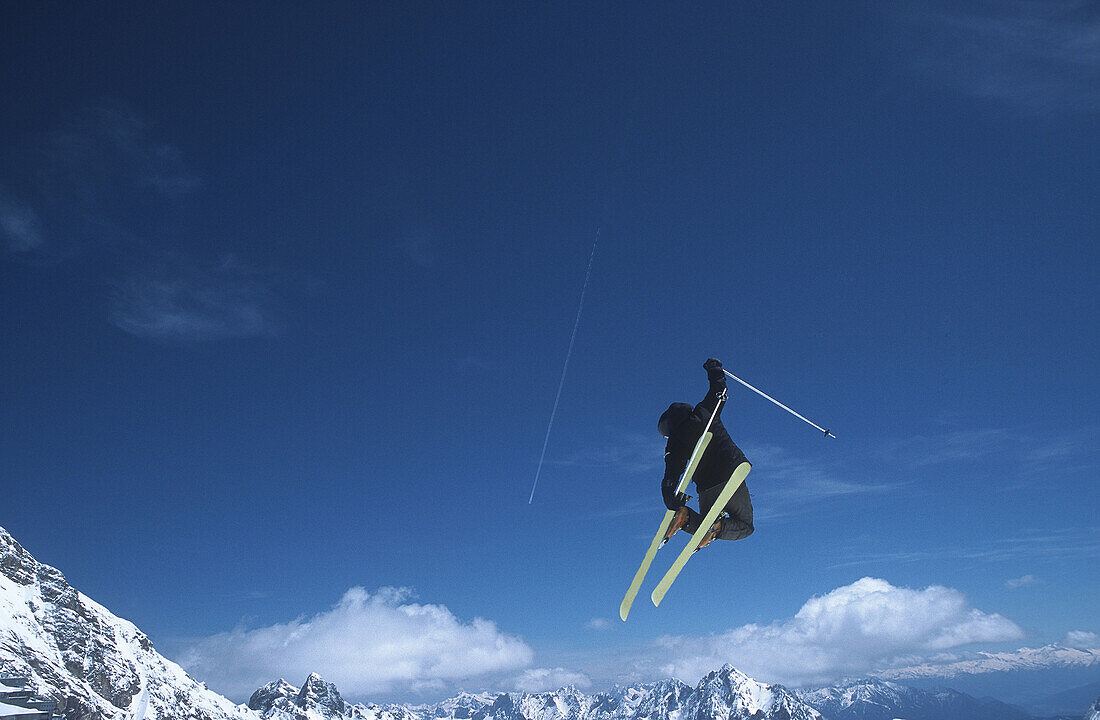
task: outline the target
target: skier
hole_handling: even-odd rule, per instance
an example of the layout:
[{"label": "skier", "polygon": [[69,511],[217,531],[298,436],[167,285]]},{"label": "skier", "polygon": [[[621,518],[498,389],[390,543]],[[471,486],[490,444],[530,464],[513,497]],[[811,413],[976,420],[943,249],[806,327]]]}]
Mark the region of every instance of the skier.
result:
[{"label": "skier", "polygon": [[[744,454],[732,440],[719,419],[726,391],[725,373],[719,360],[710,357],[704,364],[710,386],[706,397],[694,407],[686,403],[673,403],[660,417],[657,429],[667,440],[665,458],[666,469],[662,482],[662,493],[666,507],[676,513],[665,535],[665,542],[681,529],[693,534],[717,498],[736,467],[747,459]],[[739,540],[754,533],[753,510],[748,488],[742,483],[699,545],[700,549],[716,538],[727,540]],[[680,478],[689,462],[694,448],[713,414],[710,430],[713,436],[692,476],[699,494],[700,513],[686,505],[690,497],[675,491]]]}]

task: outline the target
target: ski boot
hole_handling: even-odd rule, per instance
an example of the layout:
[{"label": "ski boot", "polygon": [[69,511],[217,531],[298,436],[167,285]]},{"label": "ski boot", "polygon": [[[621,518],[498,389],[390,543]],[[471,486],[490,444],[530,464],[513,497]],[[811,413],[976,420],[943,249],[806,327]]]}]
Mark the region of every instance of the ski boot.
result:
[{"label": "ski boot", "polygon": [[712,525],[707,533],[703,537],[696,549],[696,552],[706,546],[712,541],[718,537],[722,529],[724,516],[719,516]]},{"label": "ski boot", "polygon": [[686,525],[690,517],[687,505],[680,507],[676,512],[665,534],[661,544],[662,546],[668,542],[676,533]]}]

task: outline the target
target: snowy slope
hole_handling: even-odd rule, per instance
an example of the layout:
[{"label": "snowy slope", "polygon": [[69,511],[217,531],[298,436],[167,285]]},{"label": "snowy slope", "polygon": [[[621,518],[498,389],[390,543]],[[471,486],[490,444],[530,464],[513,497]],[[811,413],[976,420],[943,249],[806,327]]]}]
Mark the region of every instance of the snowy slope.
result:
[{"label": "snowy slope", "polygon": [[1097,698],[1088,712],[1084,716],[1083,720],[1100,720],[1100,698]]},{"label": "snowy slope", "polygon": [[927,691],[875,679],[868,679],[816,690],[797,693],[799,698],[819,711],[826,720],[893,720],[900,717],[909,720],[955,720],[959,718],[970,720],[1027,720],[1030,716],[1017,709],[994,700],[980,699],[952,690]]},{"label": "snowy slope", "polygon": [[210,691],[190,677],[178,666],[157,653],[143,632],[72,588],[58,570],[38,562],[4,530],[0,527],[0,673],[30,677],[38,693],[56,699],[66,718],[100,718],[144,720],[174,719],[219,720],[255,720],[255,714]]}]

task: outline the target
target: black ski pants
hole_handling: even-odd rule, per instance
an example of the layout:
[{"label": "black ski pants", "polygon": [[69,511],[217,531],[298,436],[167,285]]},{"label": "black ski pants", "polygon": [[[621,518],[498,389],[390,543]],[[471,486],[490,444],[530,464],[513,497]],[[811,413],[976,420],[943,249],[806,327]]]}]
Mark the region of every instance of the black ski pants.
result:
[{"label": "black ski pants", "polygon": [[[724,540],[740,540],[754,533],[753,509],[749,492],[746,484],[742,482],[741,486],[736,490],[724,509],[729,517],[722,520],[722,529],[717,538]],[[684,528],[689,533],[695,533],[704,517],[710,510],[725,486],[725,482],[716,486],[699,491],[700,512],[696,512],[688,506],[689,518]]]}]

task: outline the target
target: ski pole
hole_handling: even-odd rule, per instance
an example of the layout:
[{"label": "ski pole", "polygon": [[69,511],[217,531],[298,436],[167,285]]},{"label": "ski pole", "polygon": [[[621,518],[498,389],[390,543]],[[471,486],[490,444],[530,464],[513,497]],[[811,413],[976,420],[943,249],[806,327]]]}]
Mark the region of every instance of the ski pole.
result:
[{"label": "ski pole", "polygon": [[824,437],[831,437],[836,438],[829,429],[823,428],[812,422],[800,414],[766,394],[750,384],[731,373],[727,370],[723,369],[724,373],[738,382],[782,408],[790,413],[824,433]]},{"label": "ski pole", "polygon": [[[717,400],[715,408],[700,437],[700,441],[696,443],[686,468],[689,469],[693,467],[705,443],[701,440],[705,438],[721,407],[726,400],[727,396],[727,392],[724,388],[720,395],[717,396]],[[687,488],[690,477],[685,469],[685,471],[677,487],[677,494],[681,494]]]}]

